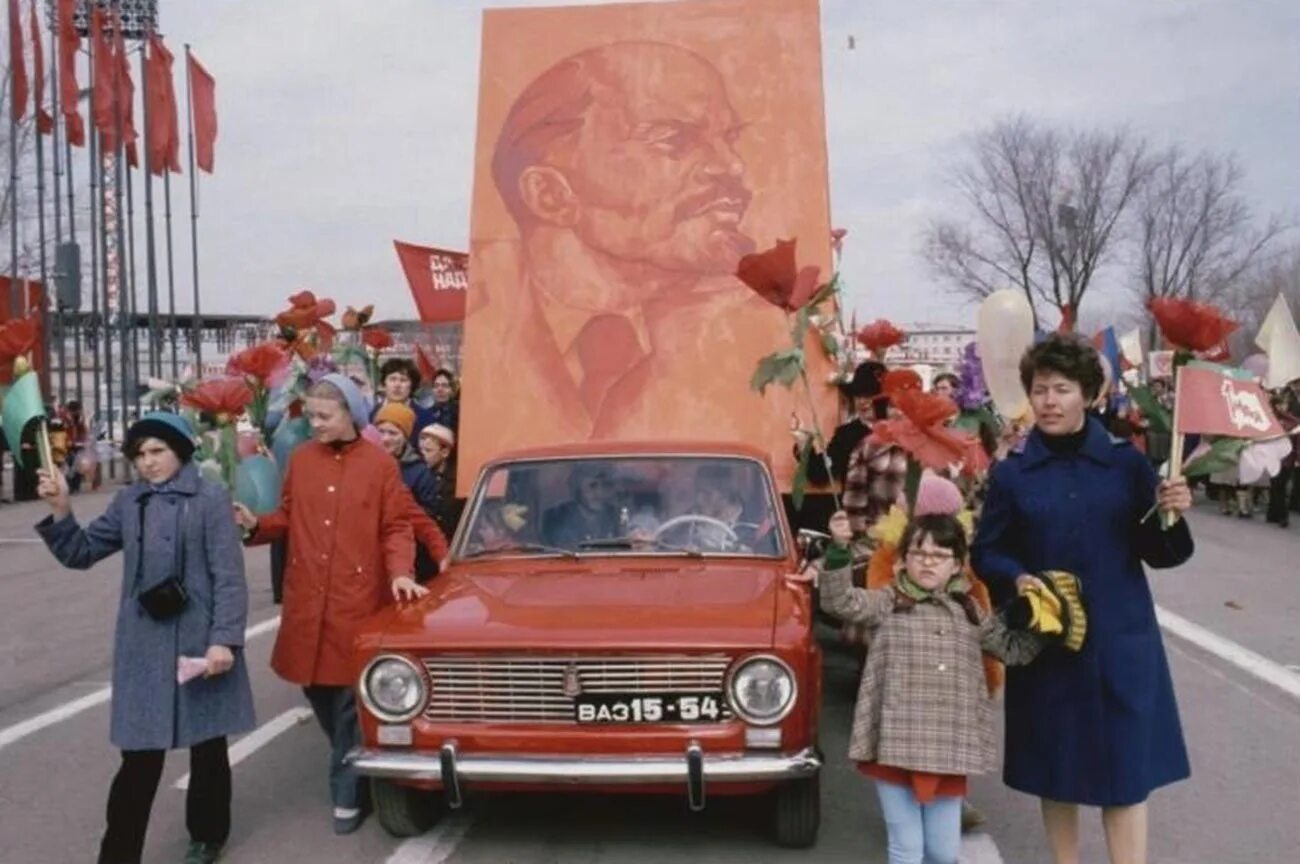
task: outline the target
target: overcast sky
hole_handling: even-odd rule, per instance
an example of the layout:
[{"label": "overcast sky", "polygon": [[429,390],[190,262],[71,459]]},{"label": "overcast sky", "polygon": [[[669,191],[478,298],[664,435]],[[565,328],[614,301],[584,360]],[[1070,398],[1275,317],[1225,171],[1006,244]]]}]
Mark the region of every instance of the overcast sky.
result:
[{"label": "overcast sky", "polygon": [[[1127,124],[1153,142],[1236,153],[1246,172],[1246,191],[1260,211],[1300,210],[1300,2],[1291,0],[822,0],[832,222],[850,230],[842,269],[859,319],[962,322],[974,319],[933,282],[916,253],[925,221],[952,206],[943,179],[972,132],[998,118],[1021,112],[1060,123],[1094,127]],[[384,319],[416,316],[391,243],[393,238],[456,249],[467,249],[481,13],[485,7],[557,5],[553,2],[447,0],[161,0],[161,26],[179,58],[187,41],[217,80],[219,124],[215,176],[202,175],[200,235],[204,311],[272,314],[289,293],[308,286],[343,303],[373,302]],[[180,295],[189,297],[187,209],[184,178],[173,186]]]}]

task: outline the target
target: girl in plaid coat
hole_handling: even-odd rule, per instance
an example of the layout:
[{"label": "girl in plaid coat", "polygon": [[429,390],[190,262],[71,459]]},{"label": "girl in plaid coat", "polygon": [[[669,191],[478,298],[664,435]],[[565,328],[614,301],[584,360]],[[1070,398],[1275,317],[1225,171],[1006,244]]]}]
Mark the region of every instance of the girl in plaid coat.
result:
[{"label": "girl in plaid coat", "polygon": [[[863,624],[874,630],[854,712],[849,755],[875,783],[888,830],[888,859],[891,864],[957,864],[961,832],[961,804],[966,792],[966,776],[996,768],[992,699],[986,685],[982,657],[985,651],[1010,664],[1026,664],[1038,653],[1038,638],[1029,632],[1009,629],[1002,617],[985,615],[972,597],[963,571],[969,546],[965,530],[954,516],[938,514],[915,517],[908,525],[899,547],[904,560],[890,586],[872,590],[854,587],[850,574],[852,532],[847,514],[841,511],[830,520],[833,543],[822,564],[819,595],[823,609],[843,621]],[[815,573],[791,578],[801,582],[814,578]]]}]

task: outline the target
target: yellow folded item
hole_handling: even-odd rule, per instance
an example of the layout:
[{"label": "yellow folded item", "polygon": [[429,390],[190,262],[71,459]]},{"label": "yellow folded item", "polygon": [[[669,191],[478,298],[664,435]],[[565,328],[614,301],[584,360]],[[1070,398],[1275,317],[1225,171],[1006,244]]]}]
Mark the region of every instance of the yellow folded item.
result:
[{"label": "yellow folded item", "polygon": [[1077,576],[1069,572],[1052,570],[1036,574],[1045,587],[1028,586],[1020,593],[1026,597],[1031,609],[1030,631],[1044,635],[1058,637],[1067,650],[1078,652],[1083,646],[1087,629],[1087,619],[1082,600],[1082,594]]}]

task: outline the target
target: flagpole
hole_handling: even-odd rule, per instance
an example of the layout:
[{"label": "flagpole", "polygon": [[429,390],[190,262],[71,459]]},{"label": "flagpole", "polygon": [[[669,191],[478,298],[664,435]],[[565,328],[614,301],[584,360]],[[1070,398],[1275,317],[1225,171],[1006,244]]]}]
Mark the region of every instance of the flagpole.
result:
[{"label": "flagpole", "polygon": [[140,74],[143,110],[143,124],[145,131],[143,173],[145,197],[146,230],[146,268],[150,374],[159,377],[163,375],[161,354],[159,316],[154,216],[152,186],[153,182],[153,170],[150,141],[150,85],[145,53],[145,43],[142,41],[140,55]]},{"label": "flagpole", "polygon": [[[130,424],[129,407],[135,396],[135,386],[130,377],[131,373],[130,361],[127,355],[130,350],[134,326],[131,315],[133,285],[122,277],[128,271],[127,262],[126,228],[122,215],[125,152],[124,129],[124,107],[121,102],[121,86],[118,77],[121,67],[120,59],[114,63],[113,99],[114,121],[116,128],[116,146],[114,150],[114,175],[115,179],[114,200],[116,220],[115,233],[117,264],[118,337],[120,341],[119,362],[122,388],[120,429],[123,442]],[[115,32],[115,44],[121,42],[125,51],[124,40]],[[117,28],[122,28],[120,16],[115,23]],[[126,467],[128,477],[130,469]]]},{"label": "flagpole", "polygon": [[[50,18],[50,43],[52,47],[51,82],[51,97],[53,122],[52,137],[52,158],[54,225],[54,238],[56,250],[62,246],[61,193],[61,169],[59,124],[60,116],[58,68],[60,56],[57,38],[57,13]],[[55,324],[57,331],[59,366],[58,390],[60,404],[67,403],[66,350],[66,324],[61,296],[57,286],[54,294]],[[47,285],[47,309],[49,290]]]},{"label": "flagpole", "polygon": [[9,293],[10,316],[15,319],[22,316],[24,303],[18,280],[18,213],[17,202],[18,194],[17,135],[18,125],[15,117],[16,93],[16,78],[14,74],[14,62],[11,57],[8,73],[10,98],[8,107],[10,131],[9,142],[11,172],[9,193],[11,240],[11,269]]},{"label": "flagpole", "polygon": [[193,296],[192,337],[196,376],[201,374],[202,360],[200,314],[200,291],[198,257],[198,239],[197,224],[199,216],[197,208],[195,159],[194,150],[194,128],[191,71],[191,46],[186,42],[187,118],[190,204],[191,216],[191,233]]},{"label": "flagpole", "polygon": [[36,126],[36,168],[37,172],[39,269],[42,291],[42,302],[40,308],[40,320],[42,369],[47,390],[50,386],[50,338],[51,334],[49,310],[49,284],[47,275],[45,208],[45,176],[43,136],[39,129],[39,120],[35,119],[39,115],[40,105],[35,105],[34,109],[34,122]]},{"label": "flagpole", "polygon": [[172,222],[170,186],[170,166],[164,166],[163,177],[166,232],[166,249],[168,293],[169,329],[171,364],[171,379],[176,382],[179,378],[179,367],[178,363],[176,301],[174,271]]},{"label": "flagpole", "polygon": [[[91,255],[91,317],[86,326],[94,329],[96,336],[92,354],[92,399],[96,424],[103,420],[100,373],[101,367],[99,362],[103,338],[99,332],[107,333],[101,314],[101,272],[100,267],[101,235],[99,223],[102,212],[102,196],[98,153],[99,133],[94,123],[92,98],[87,135],[88,172],[90,196],[90,221],[88,238]],[[87,39],[89,66],[88,78],[90,92],[94,93],[95,80],[94,39]],[[73,208],[74,194],[70,176],[69,195],[70,213],[74,212]],[[110,459],[109,470],[114,471],[113,463]],[[93,436],[91,446],[96,445]],[[94,436],[94,428],[89,432]]]}]

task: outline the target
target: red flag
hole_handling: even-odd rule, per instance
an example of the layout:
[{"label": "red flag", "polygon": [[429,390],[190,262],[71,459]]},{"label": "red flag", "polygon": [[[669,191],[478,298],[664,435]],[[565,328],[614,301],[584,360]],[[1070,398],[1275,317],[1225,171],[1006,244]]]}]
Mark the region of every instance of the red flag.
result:
[{"label": "red flag", "polygon": [[111,42],[106,37],[104,31],[104,15],[100,6],[94,5],[91,12],[90,37],[94,63],[92,105],[93,122],[100,135],[100,142],[103,152],[115,152],[117,141],[114,111],[115,93],[115,64]]},{"label": "red flag", "polygon": [[208,173],[213,173],[214,157],[214,147],[217,134],[217,118],[215,104],[215,80],[191,53],[188,58],[191,109],[193,117],[196,150],[195,157],[198,167]]},{"label": "red flag", "polygon": [[1177,432],[1184,434],[1200,434],[1252,439],[1262,439],[1280,436],[1284,431],[1273,414],[1267,394],[1249,374],[1208,363],[1192,362],[1182,367],[1177,374],[1176,403]]},{"label": "red flag", "polygon": [[80,38],[73,24],[74,0],[58,0],[58,62],[60,109],[64,117],[66,134],[70,143],[75,146],[84,146],[86,142],[84,123],[78,109],[78,103],[80,90],[76,76],[76,58],[80,45]]},{"label": "red flag", "polygon": [[153,34],[149,39],[149,51],[147,63],[147,85],[149,104],[149,127],[146,131],[150,167],[153,173],[160,175],[166,170],[181,174],[179,151],[179,134],[178,113],[173,84],[172,69],[174,58],[159,36]]},{"label": "red flag", "polygon": [[37,118],[37,129],[40,134],[51,135],[54,128],[54,119],[43,107],[44,95],[44,58],[35,0],[30,0],[29,11],[30,34],[32,39],[34,104]]},{"label": "red flag", "polygon": [[115,54],[117,103],[116,110],[120,112],[121,129],[128,163],[131,167],[139,167],[139,158],[137,146],[138,136],[133,121],[134,87],[131,75],[129,56],[125,44],[121,19],[118,11],[113,9],[113,17]]},{"label": "red flag", "polygon": [[468,277],[467,266],[469,257],[465,254],[393,241],[423,323],[446,323],[463,321],[465,316]]},{"label": "red flag", "polygon": [[29,91],[29,87],[25,64],[20,15],[18,0],[9,0],[8,12],[9,22],[11,69],[11,115],[14,122],[20,122],[26,113]]}]

